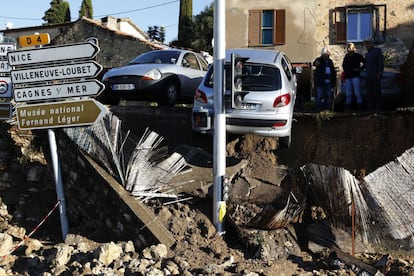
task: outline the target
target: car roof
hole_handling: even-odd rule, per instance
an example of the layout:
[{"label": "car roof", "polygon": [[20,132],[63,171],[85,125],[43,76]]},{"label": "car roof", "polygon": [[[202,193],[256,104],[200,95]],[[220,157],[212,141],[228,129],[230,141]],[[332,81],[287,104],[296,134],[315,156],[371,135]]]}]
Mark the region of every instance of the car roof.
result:
[{"label": "car roof", "polygon": [[241,57],[247,57],[249,58],[247,62],[250,62],[266,64],[274,64],[280,55],[284,54],[280,51],[275,50],[253,49],[248,49],[244,48],[242,49],[230,49],[226,50],[226,62],[230,62],[231,58],[231,54],[234,53],[240,56]]}]

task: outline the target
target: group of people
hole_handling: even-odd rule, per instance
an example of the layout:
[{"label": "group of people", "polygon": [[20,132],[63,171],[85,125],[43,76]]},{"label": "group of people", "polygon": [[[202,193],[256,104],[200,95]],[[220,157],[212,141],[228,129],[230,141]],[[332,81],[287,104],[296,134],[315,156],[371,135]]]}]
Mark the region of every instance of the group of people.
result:
[{"label": "group of people", "polygon": [[[366,89],[367,87],[366,104],[367,110],[372,111],[380,111],[382,107],[381,100],[381,87],[380,82],[384,68],[384,60],[382,52],[380,48],[375,47],[374,42],[372,38],[366,38],[363,43],[367,51],[364,57],[356,51],[355,43],[347,43],[347,52],[343,60],[342,65],[346,96],[345,103],[345,111],[350,110],[355,95],[358,111],[364,110],[364,99],[361,94],[360,81],[361,83],[360,72],[365,70],[366,76]],[[318,110],[331,110],[333,106],[333,99],[334,95],[333,91],[336,85],[337,75],[333,61],[330,57],[330,53],[327,48],[323,48],[319,57],[313,62],[314,69],[314,84],[316,91],[316,103]]]}]

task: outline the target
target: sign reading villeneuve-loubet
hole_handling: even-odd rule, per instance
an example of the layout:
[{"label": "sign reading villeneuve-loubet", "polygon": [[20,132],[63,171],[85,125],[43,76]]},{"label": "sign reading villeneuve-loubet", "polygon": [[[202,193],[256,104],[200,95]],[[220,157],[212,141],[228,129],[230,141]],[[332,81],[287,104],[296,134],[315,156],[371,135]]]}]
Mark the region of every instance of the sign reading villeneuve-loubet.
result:
[{"label": "sign reading villeneuve-loubet", "polygon": [[104,84],[95,79],[81,82],[66,83],[53,85],[33,86],[29,87],[17,88],[14,89],[14,100],[17,102],[22,102],[43,100],[63,98],[76,97],[82,97],[87,96],[96,95],[104,89]]},{"label": "sign reading villeneuve-loubet", "polygon": [[42,67],[38,68],[28,68],[13,70],[11,72],[11,76],[13,84],[29,83],[34,82],[39,82],[52,81],[77,78],[93,77],[97,76],[102,69],[101,65],[93,61],[81,63],[55,66]]},{"label": "sign reading villeneuve-loubet", "polygon": [[18,125],[19,129],[25,130],[51,128],[80,126],[92,124],[103,118],[107,111],[106,107],[100,103],[92,99],[69,101],[50,103],[33,104],[29,105],[16,106],[16,110]]},{"label": "sign reading villeneuve-loubet", "polygon": [[94,58],[99,51],[99,49],[96,45],[86,42],[88,43],[83,43],[66,45],[62,45],[46,47],[36,49],[11,52],[7,53],[9,64],[13,66],[36,64],[55,62],[62,61],[71,61],[81,59]]}]

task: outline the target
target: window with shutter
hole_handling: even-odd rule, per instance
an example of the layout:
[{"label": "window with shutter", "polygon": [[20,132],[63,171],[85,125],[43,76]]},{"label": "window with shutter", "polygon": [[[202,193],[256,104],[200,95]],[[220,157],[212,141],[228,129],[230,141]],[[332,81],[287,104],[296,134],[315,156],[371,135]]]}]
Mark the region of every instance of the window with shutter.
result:
[{"label": "window with shutter", "polygon": [[285,44],[285,37],[286,21],[285,10],[249,10],[248,33],[248,46],[259,46],[280,45]]},{"label": "window with shutter", "polygon": [[[364,5],[362,6],[358,6],[336,7],[333,14],[334,22],[335,43],[362,42],[367,37],[373,37],[377,43],[384,40],[386,28],[386,5]],[[379,23],[383,23],[383,26]]]}]

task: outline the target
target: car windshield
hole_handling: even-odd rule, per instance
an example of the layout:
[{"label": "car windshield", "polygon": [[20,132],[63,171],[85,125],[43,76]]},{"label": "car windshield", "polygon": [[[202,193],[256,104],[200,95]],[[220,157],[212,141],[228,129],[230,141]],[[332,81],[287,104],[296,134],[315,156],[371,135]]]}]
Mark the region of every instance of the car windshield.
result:
[{"label": "car windshield", "polygon": [[[272,91],[281,89],[281,80],[280,71],[278,68],[266,65],[258,64],[249,64],[247,63],[243,66],[241,79],[242,81],[242,90],[249,91]],[[227,90],[231,90],[231,74],[230,65],[226,64],[225,67],[226,76],[225,81]],[[206,80],[205,85],[209,87],[213,87],[214,80],[213,79],[213,68],[208,73]]]},{"label": "car windshield", "polygon": [[151,63],[168,64],[176,64],[180,54],[180,51],[168,50],[163,50],[161,51],[153,51],[144,53],[138,56],[129,62],[128,64],[147,64]]}]

